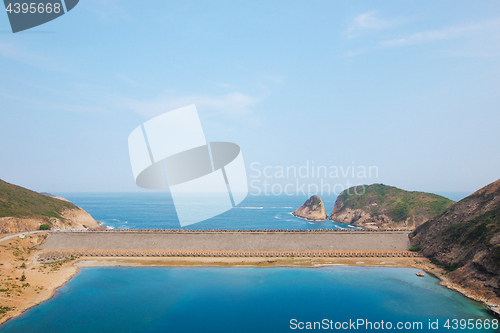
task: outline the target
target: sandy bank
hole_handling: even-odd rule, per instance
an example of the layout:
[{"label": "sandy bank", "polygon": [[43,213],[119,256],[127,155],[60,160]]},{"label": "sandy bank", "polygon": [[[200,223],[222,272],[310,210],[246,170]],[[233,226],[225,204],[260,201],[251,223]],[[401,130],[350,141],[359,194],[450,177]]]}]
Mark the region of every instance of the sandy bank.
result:
[{"label": "sandy bank", "polygon": [[72,265],[70,261],[64,263],[44,264],[40,264],[37,259],[39,252],[35,248],[47,237],[46,233],[28,235],[23,239],[16,237],[5,241],[0,244],[0,310],[0,324],[8,319],[19,315],[26,310],[52,297],[58,288],[68,281],[78,271],[78,267]]}]

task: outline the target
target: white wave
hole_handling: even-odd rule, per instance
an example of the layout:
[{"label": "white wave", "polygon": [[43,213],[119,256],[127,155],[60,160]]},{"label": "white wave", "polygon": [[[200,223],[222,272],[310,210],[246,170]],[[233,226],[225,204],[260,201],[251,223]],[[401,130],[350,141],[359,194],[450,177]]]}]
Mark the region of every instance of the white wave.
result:
[{"label": "white wave", "polygon": [[265,207],[236,207],[234,208],[247,209],[262,209]]},{"label": "white wave", "polygon": [[294,207],[268,207],[266,208],[275,209],[291,209]]}]

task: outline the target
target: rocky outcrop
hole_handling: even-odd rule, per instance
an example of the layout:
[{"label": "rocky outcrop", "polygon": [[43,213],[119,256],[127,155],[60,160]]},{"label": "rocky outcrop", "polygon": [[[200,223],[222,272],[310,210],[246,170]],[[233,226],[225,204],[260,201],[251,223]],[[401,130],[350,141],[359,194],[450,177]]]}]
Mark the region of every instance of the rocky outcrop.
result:
[{"label": "rocky outcrop", "polygon": [[449,272],[446,276],[448,280],[464,288],[480,293],[483,298],[500,301],[500,180],[497,180],[455,204],[440,215],[420,226],[410,236],[412,246],[418,247],[420,253],[428,257],[435,263],[440,265]]},{"label": "rocky outcrop", "polygon": [[34,218],[12,217],[0,217],[0,233],[13,233],[38,230],[42,224],[49,224],[52,230],[62,230],[77,229],[81,230],[86,229],[107,229],[97,221],[93,219],[91,215],[81,208],[77,207],[76,209],[68,209],[60,213],[63,218],[48,217],[50,218],[40,218],[32,217]]},{"label": "rocky outcrop", "polygon": [[371,185],[364,185],[350,188],[344,191],[338,196],[329,219],[338,222],[350,224],[354,226],[372,230],[402,228],[411,230],[427,221],[431,218],[441,213],[454,202],[439,195],[421,192],[413,192],[407,191],[394,187],[381,184],[375,184]]},{"label": "rocky outcrop", "polygon": [[326,220],[328,216],[325,211],[324,204],[319,196],[314,195],[307,200],[304,204],[292,213],[295,216],[311,220]]}]

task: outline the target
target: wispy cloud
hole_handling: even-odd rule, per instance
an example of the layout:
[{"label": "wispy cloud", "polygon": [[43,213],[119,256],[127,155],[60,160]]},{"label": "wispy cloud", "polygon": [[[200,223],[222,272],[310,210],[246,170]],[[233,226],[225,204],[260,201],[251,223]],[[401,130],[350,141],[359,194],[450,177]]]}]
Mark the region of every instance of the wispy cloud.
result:
[{"label": "wispy cloud", "polygon": [[72,70],[69,66],[63,63],[59,62],[54,58],[45,56],[31,50],[20,43],[14,42],[0,42],[0,58],[4,58],[12,60],[30,65],[43,69],[56,71],[63,72],[71,72]]},{"label": "wispy cloud", "polygon": [[125,21],[129,21],[133,20],[133,15],[130,15],[121,5],[120,0],[92,0],[88,7],[101,21],[106,22],[113,22],[121,20]]},{"label": "wispy cloud", "polygon": [[253,113],[251,108],[268,96],[255,97],[239,92],[233,92],[227,94],[215,96],[207,95],[180,95],[166,94],[157,98],[141,100],[126,98],[121,98],[121,106],[134,112],[148,117],[152,117],[177,108],[192,104],[196,104],[198,108],[203,108],[207,110],[211,116],[223,114],[233,117],[239,117]]},{"label": "wispy cloud", "polygon": [[371,11],[369,12],[363,13],[354,18],[351,24],[347,29],[345,33],[348,38],[353,38],[357,36],[371,31],[375,31],[391,27],[394,25],[394,22],[390,22],[386,20],[382,19],[378,17],[378,11]]},{"label": "wispy cloud", "polygon": [[[367,52],[372,51],[407,46],[454,39],[467,39],[475,42],[467,44],[467,51],[453,51],[452,53],[459,57],[460,54],[477,55],[486,54],[488,55],[497,54],[500,49],[498,46],[500,41],[500,19],[496,19],[491,21],[475,24],[469,24],[438,29],[421,31],[410,34],[406,36],[383,40],[373,43],[370,45],[346,52],[345,57],[354,57]],[[469,49],[473,46],[474,50]],[[492,46],[495,50],[491,50]]]},{"label": "wispy cloud", "polygon": [[0,42],[0,57],[8,58],[9,59],[23,62],[27,63],[40,62],[44,60],[44,58],[36,54],[30,52],[26,50],[22,47],[16,43],[10,43]]},{"label": "wispy cloud", "polygon": [[413,34],[405,37],[382,41],[380,44],[383,47],[396,47],[400,46],[411,45],[440,40],[470,36],[475,36],[479,33],[482,34],[488,30],[500,28],[500,20],[499,19],[488,22],[479,24],[457,26],[436,30],[431,30],[419,32]]}]

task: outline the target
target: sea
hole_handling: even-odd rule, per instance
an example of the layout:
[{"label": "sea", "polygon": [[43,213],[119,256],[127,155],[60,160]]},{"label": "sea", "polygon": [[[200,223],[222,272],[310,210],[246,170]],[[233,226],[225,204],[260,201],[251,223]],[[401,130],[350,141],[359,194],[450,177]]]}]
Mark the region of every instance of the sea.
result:
[{"label": "sea", "polygon": [[[364,267],[360,257],[358,266],[334,266],[310,268],[288,267],[251,268],[247,267],[218,268],[210,267],[84,267],[66,284],[59,288],[54,297],[0,326],[0,332],[58,333],[99,332],[262,332],[324,331],[354,331],[377,332],[384,330],[415,332],[500,332],[498,317],[494,317],[486,307],[438,284],[438,279],[428,274],[424,278],[415,276],[417,270],[409,268]],[[165,193],[57,193],[83,208],[104,225],[110,228],[144,229],[174,229],[180,227],[171,198]],[[190,229],[282,229],[350,228],[346,225],[328,220],[319,222],[304,220],[290,214],[306,201],[307,196],[248,196],[238,207],[206,221],[186,227]],[[336,198],[322,198],[329,214]]]},{"label": "sea", "polygon": [[[170,192],[137,192],[135,193],[53,193],[71,201],[76,205],[84,209],[102,224],[112,229],[177,229],[181,228]],[[230,230],[251,229],[356,229],[349,225],[328,220],[322,221],[311,221],[293,216],[292,212],[303,204],[310,197],[305,195],[297,195],[291,196],[255,195],[249,194],[241,203],[234,208],[224,213],[204,221],[184,227],[183,229],[226,229]],[[327,214],[331,213],[337,198],[336,194],[327,196],[321,196]],[[453,200],[457,201],[470,194],[459,192],[446,192],[441,194]]]},{"label": "sea", "polygon": [[[140,192],[138,193],[61,193],[57,194],[71,201],[76,205],[83,208],[97,220],[107,227],[114,229],[177,229],[181,228],[172,198],[168,192]],[[247,229],[318,229],[322,228],[335,229],[353,229],[353,226],[328,220],[322,221],[310,221],[293,216],[292,212],[303,204],[309,198],[305,196],[268,196],[262,195],[258,196],[248,195],[245,200],[234,208],[222,214],[204,221],[184,227],[183,229],[226,229],[230,230]],[[336,200],[336,196],[322,198],[328,215],[330,214]]]}]

